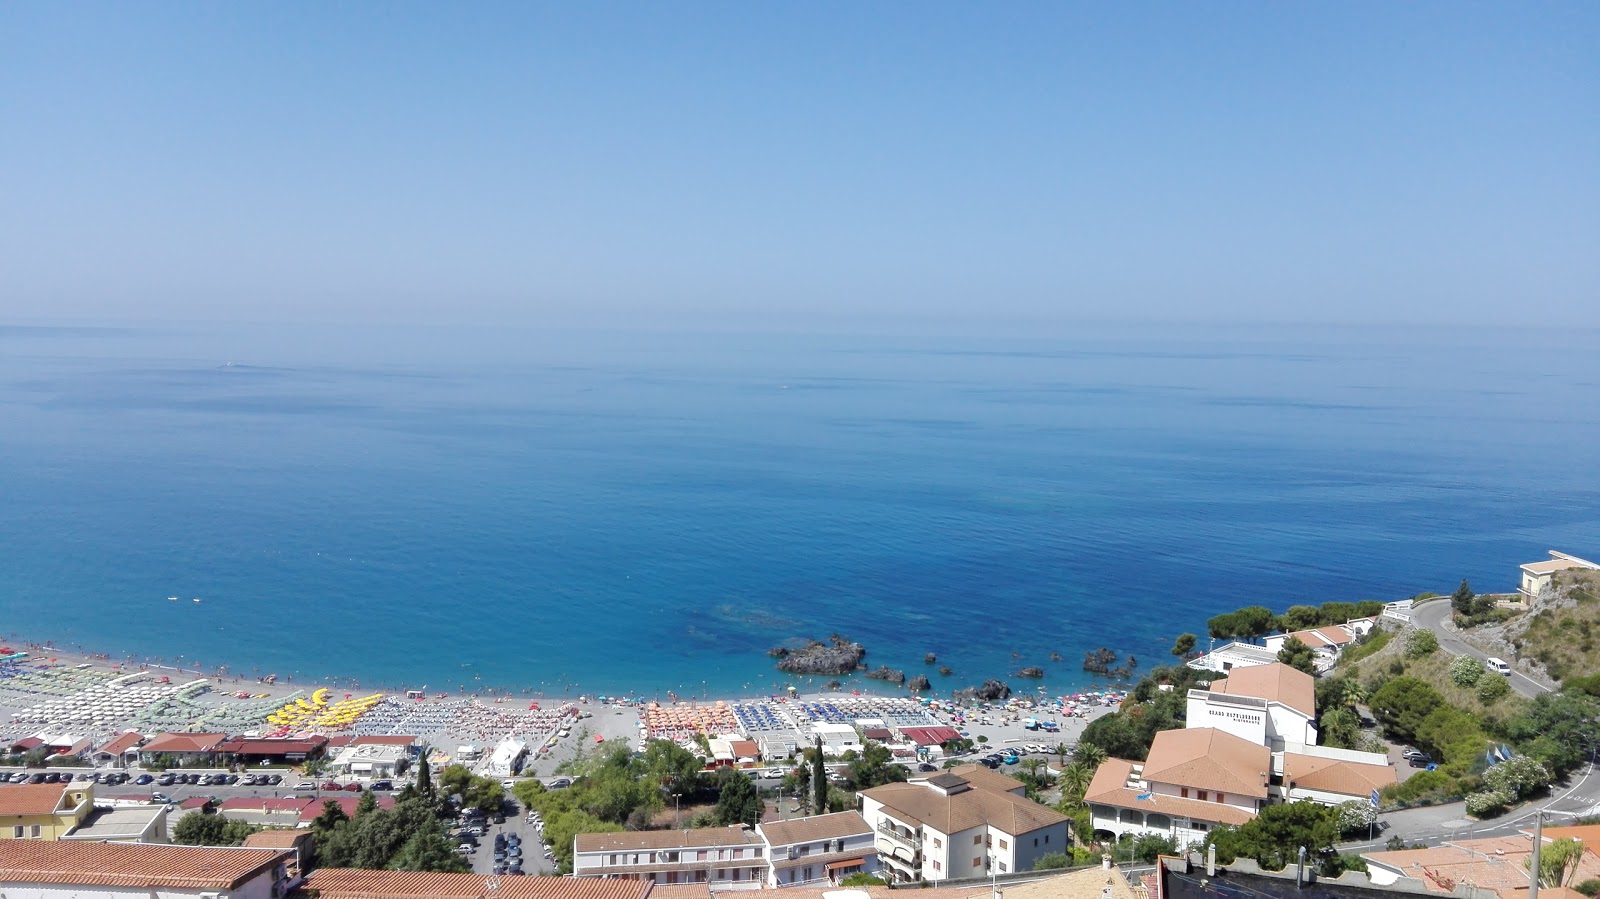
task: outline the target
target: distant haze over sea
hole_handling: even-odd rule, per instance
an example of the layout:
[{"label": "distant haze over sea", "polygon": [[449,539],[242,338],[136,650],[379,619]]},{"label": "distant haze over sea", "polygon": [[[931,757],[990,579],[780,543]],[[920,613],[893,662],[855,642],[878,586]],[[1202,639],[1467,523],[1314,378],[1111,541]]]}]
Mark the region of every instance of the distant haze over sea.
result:
[{"label": "distant haze over sea", "polygon": [[[1600,359],[1593,331],[1091,326],[1044,338],[183,326],[110,329],[0,327],[0,633],[262,673],[412,687],[699,695],[771,692],[790,681],[765,651],[795,638],[840,632],[868,647],[867,662],[930,675],[939,693],[1039,665],[1052,692],[1095,681],[1078,669],[1085,651],[1102,646],[1137,655],[1142,669],[1169,662],[1171,640],[1234,606],[1400,598],[1424,590],[1449,592],[1464,575],[1481,591],[1514,589],[1516,566],[1555,548],[1593,557],[1600,534]],[[957,673],[942,679],[922,659],[930,651]]]}]

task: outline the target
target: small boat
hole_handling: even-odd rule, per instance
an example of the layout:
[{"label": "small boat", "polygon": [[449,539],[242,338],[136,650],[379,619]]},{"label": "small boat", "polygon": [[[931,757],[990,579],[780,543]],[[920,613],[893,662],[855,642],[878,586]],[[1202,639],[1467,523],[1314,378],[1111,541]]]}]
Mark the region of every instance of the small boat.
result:
[{"label": "small boat", "polygon": [[167,601],[177,601],[179,597],[175,596],[169,596]]},{"label": "small boat", "polygon": [[198,597],[194,597],[192,601],[195,603],[201,603],[202,599]]}]

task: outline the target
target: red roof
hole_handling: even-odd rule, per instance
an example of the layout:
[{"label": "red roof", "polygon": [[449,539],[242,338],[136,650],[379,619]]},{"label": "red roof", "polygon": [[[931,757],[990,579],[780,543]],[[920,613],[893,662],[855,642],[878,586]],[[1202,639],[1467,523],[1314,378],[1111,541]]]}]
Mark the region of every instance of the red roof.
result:
[{"label": "red roof", "polygon": [[26,884],[58,884],[72,886],[124,887],[140,893],[153,892],[156,886],[171,889],[236,889],[247,881],[267,873],[286,858],[288,854],[272,849],[219,848],[88,841],[22,840],[0,840],[0,869],[5,870],[7,882]]},{"label": "red roof", "polygon": [[25,752],[34,748],[44,745],[43,739],[35,736],[30,736],[14,742],[10,747],[17,752]]},{"label": "red roof", "polygon": [[951,740],[959,738],[960,734],[952,728],[940,726],[932,727],[904,727],[899,730],[903,737],[923,746],[938,745]]},{"label": "red roof", "polygon": [[142,735],[136,732],[130,731],[115,738],[100,747],[99,751],[111,755],[120,755],[126,751],[135,747],[144,739]]},{"label": "red roof", "polygon": [[[326,801],[333,801],[338,803],[346,815],[351,817],[355,815],[360,797],[353,793],[336,796],[326,796],[321,799],[309,801],[307,807],[302,810],[299,818],[303,821],[312,821],[322,813]],[[376,801],[379,809],[388,809],[394,807],[396,800],[389,796],[379,796]]]},{"label": "red roof", "polygon": [[277,739],[254,739],[240,738],[228,740],[218,746],[218,751],[246,755],[270,755],[309,754],[322,748],[327,742],[326,738],[315,736],[299,740]]},{"label": "red roof", "polygon": [[355,735],[349,734],[341,734],[333,737],[328,740],[327,746],[330,750],[343,747],[349,744],[356,739]]},{"label": "red roof", "polygon": [[227,734],[217,733],[165,733],[155,737],[141,748],[142,753],[202,753],[215,751],[218,745],[226,739]]},{"label": "red roof", "polygon": [[295,797],[281,798],[236,797],[224,800],[219,807],[220,811],[259,812],[284,812],[303,813],[305,809],[313,804],[316,800]]},{"label": "red roof", "polygon": [[192,797],[182,801],[178,806],[182,809],[198,809],[206,807],[211,801],[211,797]]}]

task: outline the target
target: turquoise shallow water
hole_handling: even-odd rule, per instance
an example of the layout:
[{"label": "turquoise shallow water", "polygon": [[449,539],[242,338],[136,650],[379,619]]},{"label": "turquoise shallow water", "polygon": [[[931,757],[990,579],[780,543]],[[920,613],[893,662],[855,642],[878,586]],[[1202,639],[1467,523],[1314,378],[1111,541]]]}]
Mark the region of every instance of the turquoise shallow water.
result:
[{"label": "turquoise shallow water", "polygon": [[1083,684],[1082,652],[1103,644],[1155,664],[1175,635],[1236,604],[1396,598],[1470,579],[1481,589],[1513,587],[1517,565],[1553,548],[1597,552],[1600,358],[1591,333],[1095,327],[1034,339],[173,326],[130,330],[0,328],[0,632],[236,669],[446,689],[492,685],[556,692],[767,692],[783,682],[764,650],[795,637],[841,631],[869,647],[869,661],[920,672],[930,650],[957,671],[943,690],[1039,664],[1051,690]]}]

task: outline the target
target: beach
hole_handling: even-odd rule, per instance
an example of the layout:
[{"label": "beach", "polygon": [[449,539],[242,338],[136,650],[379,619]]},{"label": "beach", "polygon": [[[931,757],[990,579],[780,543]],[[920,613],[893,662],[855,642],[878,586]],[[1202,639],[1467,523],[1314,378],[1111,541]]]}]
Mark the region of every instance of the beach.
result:
[{"label": "beach", "polygon": [[773,695],[669,701],[581,694],[569,699],[523,695],[353,691],[340,687],[235,676],[225,666],[208,671],[63,649],[39,642],[12,641],[0,670],[0,738],[7,746],[29,737],[98,746],[131,729],[148,736],[163,732],[218,732],[229,736],[292,737],[308,734],[407,735],[430,747],[435,767],[460,761],[485,774],[493,748],[507,740],[526,744],[528,755],[522,774],[548,777],[578,754],[621,744],[637,749],[653,738],[693,745],[697,734],[711,737],[738,735],[772,746],[806,747],[815,724],[834,723],[900,728],[948,727],[984,746],[998,748],[1016,744],[1072,745],[1091,719],[1113,709],[1118,693],[1106,692],[1046,698],[1034,696],[968,706],[929,697],[845,691],[804,694],[796,690]]}]

